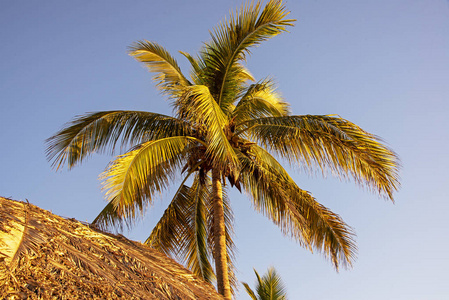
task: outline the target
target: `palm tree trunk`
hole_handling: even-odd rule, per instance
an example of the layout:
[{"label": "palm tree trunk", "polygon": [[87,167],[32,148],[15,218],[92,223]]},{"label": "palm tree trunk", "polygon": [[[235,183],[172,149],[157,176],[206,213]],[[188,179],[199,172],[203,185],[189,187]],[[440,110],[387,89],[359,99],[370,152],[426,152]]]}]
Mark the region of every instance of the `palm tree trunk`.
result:
[{"label": "palm tree trunk", "polygon": [[224,296],[225,299],[230,300],[232,299],[228,274],[227,253],[226,240],[225,227],[224,212],[222,194],[222,185],[219,171],[213,168],[212,173],[212,197],[213,197],[214,221],[215,249],[214,254],[217,283],[217,289],[220,294]]}]

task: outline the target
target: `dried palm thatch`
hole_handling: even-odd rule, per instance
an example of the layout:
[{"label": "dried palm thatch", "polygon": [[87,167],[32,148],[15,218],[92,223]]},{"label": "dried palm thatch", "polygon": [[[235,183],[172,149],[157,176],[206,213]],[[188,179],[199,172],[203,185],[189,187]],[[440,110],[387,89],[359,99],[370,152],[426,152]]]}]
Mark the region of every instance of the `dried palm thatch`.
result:
[{"label": "dried palm thatch", "polygon": [[212,287],[171,259],[151,248],[123,237],[101,232],[73,219],[65,219],[33,205],[0,197],[0,299],[169,299],[223,299]]}]

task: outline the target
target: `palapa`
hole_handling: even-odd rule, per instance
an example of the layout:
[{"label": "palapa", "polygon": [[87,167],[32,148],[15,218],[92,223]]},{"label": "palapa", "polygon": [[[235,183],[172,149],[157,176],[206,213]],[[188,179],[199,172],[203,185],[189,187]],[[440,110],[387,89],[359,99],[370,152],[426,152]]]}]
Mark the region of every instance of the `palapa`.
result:
[{"label": "palapa", "polygon": [[103,232],[73,219],[65,219],[31,204],[12,200],[0,197],[0,299],[223,299],[215,290],[213,286],[203,281],[170,258],[143,244],[129,240],[122,236]]}]

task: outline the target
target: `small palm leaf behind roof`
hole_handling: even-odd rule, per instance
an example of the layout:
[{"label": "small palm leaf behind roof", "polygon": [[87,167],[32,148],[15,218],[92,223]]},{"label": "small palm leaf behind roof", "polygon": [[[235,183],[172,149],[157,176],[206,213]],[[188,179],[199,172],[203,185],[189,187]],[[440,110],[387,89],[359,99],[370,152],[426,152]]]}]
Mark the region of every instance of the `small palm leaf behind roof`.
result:
[{"label": "small palm leaf behind roof", "polygon": [[173,260],[151,248],[123,237],[101,232],[73,219],[65,219],[33,205],[0,197],[0,299],[50,299],[54,298],[77,299],[224,299],[214,290],[213,286],[203,281]]}]

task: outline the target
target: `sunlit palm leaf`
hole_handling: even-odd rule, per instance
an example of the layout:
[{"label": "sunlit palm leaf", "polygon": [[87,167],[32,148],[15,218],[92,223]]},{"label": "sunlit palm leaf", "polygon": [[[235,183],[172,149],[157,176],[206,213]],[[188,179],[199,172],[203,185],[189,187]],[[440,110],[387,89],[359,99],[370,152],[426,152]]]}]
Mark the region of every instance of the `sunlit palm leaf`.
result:
[{"label": "sunlit palm leaf", "polygon": [[191,194],[190,188],[184,184],[186,179],[188,178],[190,174],[188,174],[183,181],[174,196],[161,218],[153,229],[150,235],[146,240],[145,243],[158,250],[170,256],[174,256],[179,259],[180,243],[182,236],[183,228],[188,227],[187,216],[188,207],[191,205],[190,193]]},{"label": "sunlit palm leaf", "polygon": [[232,113],[235,108],[235,103],[247,89],[247,81],[255,81],[255,80],[249,71],[245,66],[241,64],[236,62],[234,65],[232,75],[232,83],[229,83],[230,87],[223,95],[220,107],[226,116],[231,117]]},{"label": "sunlit palm leaf", "polygon": [[212,282],[215,277],[213,269],[210,263],[211,254],[208,247],[207,242],[208,231],[207,228],[207,218],[206,220],[207,210],[206,204],[211,195],[210,186],[211,185],[206,182],[202,184],[198,175],[191,186],[190,193],[191,204],[189,207],[187,217],[188,226],[184,228],[182,237],[181,254],[187,263],[188,268],[208,282]]},{"label": "sunlit palm leaf", "polygon": [[289,104],[281,99],[280,95],[275,90],[274,83],[270,80],[264,80],[264,81],[249,86],[234,110],[232,114],[235,124],[239,124],[243,122],[264,117],[275,117],[286,116],[290,114]]},{"label": "sunlit palm leaf", "polygon": [[200,128],[205,134],[206,141],[208,146],[206,152],[209,157],[212,157],[212,162],[216,167],[223,168],[228,165],[232,171],[238,169],[238,159],[233,149],[228,140],[223,128],[228,124],[228,120],[220,108],[217,104],[206,86],[197,85],[188,88],[182,98],[177,101],[176,106],[180,109],[178,113],[182,119],[188,120],[188,122]]},{"label": "sunlit palm leaf", "polygon": [[244,65],[240,64],[239,64],[238,68],[239,72],[236,75],[237,78],[238,76],[238,80],[242,82],[252,81],[253,82],[256,80],[250,72]]},{"label": "sunlit palm leaf", "polygon": [[258,300],[255,293],[250,287],[247,283],[243,282],[241,283],[243,284],[245,289],[250,297],[254,300]]},{"label": "sunlit palm leaf", "polygon": [[[186,52],[180,51],[180,53],[186,57],[189,61],[192,67],[191,77],[193,82],[198,85],[206,85],[211,86],[210,82],[206,76],[207,72],[207,65],[203,58],[204,57],[195,58]],[[235,72],[235,80],[242,83],[248,81],[256,81],[248,69],[241,64],[236,64],[238,68],[237,67],[238,72]]]},{"label": "sunlit palm leaf", "polygon": [[187,209],[184,206],[184,202],[190,203],[188,196],[190,191],[188,186],[183,186],[181,191],[178,195],[169,205],[148,238],[146,239],[145,243],[169,256],[171,256],[180,259],[178,255],[180,247],[179,242],[181,239],[181,232],[183,227],[187,226],[183,209]]},{"label": "sunlit palm leaf", "polygon": [[192,82],[197,85],[202,85],[206,84],[204,76],[204,71],[205,67],[204,64],[200,58],[196,58],[192,57],[189,53],[181,51],[179,52],[186,57],[189,61],[191,65],[192,69],[191,74],[190,73]]},{"label": "sunlit palm leaf", "polygon": [[153,78],[159,88],[166,94],[172,97],[178,95],[182,87],[190,85],[189,81],[183,75],[175,59],[161,46],[156,43],[147,41],[141,41],[136,43],[131,47],[130,54],[138,60],[146,64],[150,71],[156,73]]},{"label": "sunlit palm leaf", "polygon": [[270,267],[267,272],[261,278],[255,269],[254,271],[257,277],[256,290],[259,300],[285,300],[287,296],[285,287],[280,277],[274,268]]},{"label": "sunlit palm leaf", "polygon": [[260,2],[244,5],[239,12],[231,16],[229,21],[225,21],[218,26],[212,35],[212,41],[206,44],[205,52],[203,56],[205,61],[208,66],[208,75],[215,84],[211,89],[212,94],[217,96],[217,101],[224,110],[235,101],[235,96],[242,82],[237,74],[241,73],[241,69],[238,62],[244,60],[250,48],[258,45],[262,42],[286,30],[286,26],[292,26],[294,20],[285,19],[289,13],[285,9],[281,1],[274,0],[267,3],[262,12]]},{"label": "sunlit palm leaf", "polygon": [[242,156],[242,170],[241,179],[245,189],[251,197],[256,210],[260,211],[281,228],[282,232],[295,238],[301,245],[318,250],[331,259],[337,269],[340,265],[349,266],[354,259],[356,249],[353,239],[353,232],[343,221],[339,216],[317,202],[308,192],[301,190],[278,162],[270,154],[260,147],[253,146],[250,153],[250,157]]},{"label": "sunlit palm leaf", "polygon": [[91,223],[95,227],[97,227],[101,229],[105,229],[113,227],[121,231],[123,230],[123,225],[125,222],[128,227],[132,225],[130,219],[124,219],[119,213],[117,209],[114,205],[112,201],[109,201],[103,209]]},{"label": "sunlit palm leaf", "polygon": [[174,256],[181,261],[186,262],[188,268],[208,282],[212,282],[215,276],[210,263],[210,255],[207,243],[207,234],[205,204],[211,194],[206,185],[200,184],[199,178],[196,177],[191,188],[187,186],[183,183],[176,193],[172,201],[153,230],[150,236],[145,243],[171,256]]},{"label": "sunlit palm leaf", "polygon": [[393,200],[393,192],[399,188],[398,175],[398,159],[396,154],[381,143],[379,138],[363,130],[356,125],[342,118],[331,116],[294,116],[262,118],[244,122],[239,129],[246,132],[252,139],[259,142],[269,149],[273,150],[283,157],[291,161],[296,161],[310,167],[313,163],[324,169],[329,168],[335,173],[341,176],[351,174],[357,183],[362,183]]},{"label": "sunlit palm leaf", "polygon": [[184,154],[188,146],[198,142],[196,139],[183,136],[179,137],[171,137],[145,143],[137,147],[133,150],[117,157],[100,176],[103,181],[103,188],[106,192],[105,194],[108,201],[112,202],[119,215],[125,218],[135,218],[136,207],[141,212],[145,202],[151,203],[155,193],[161,193],[170,183],[174,176],[173,172],[181,167],[181,163],[185,160]]},{"label": "sunlit palm leaf", "polygon": [[168,137],[188,134],[190,131],[188,124],[181,120],[171,117],[154,113],[138,111],[106,111],[91,113],[76,118],[53,136],[46,140],[48,146],[46,152],[48,159],[53,161],[52,165],[57,169],[61,167],[67,162],[69,169],[91,154],[95,152],[113,151],[119,140],[122,147],[132,144],[138,144],[146,141]]}]

